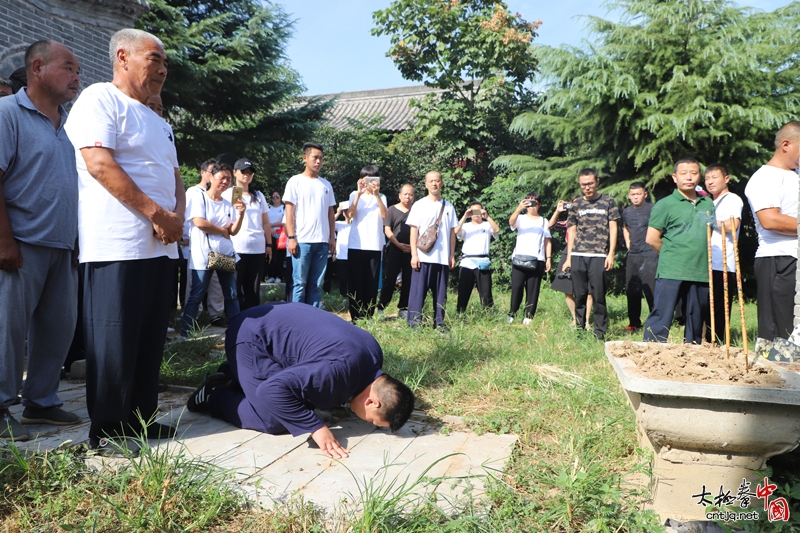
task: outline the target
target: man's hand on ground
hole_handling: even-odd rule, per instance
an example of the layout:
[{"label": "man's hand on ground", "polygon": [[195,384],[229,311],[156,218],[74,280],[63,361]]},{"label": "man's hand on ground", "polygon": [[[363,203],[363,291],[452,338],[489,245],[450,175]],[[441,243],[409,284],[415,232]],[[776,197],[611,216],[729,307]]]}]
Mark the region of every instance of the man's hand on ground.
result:
[{"label": "man's hand on ground", "polygon": [[349,457],[348,451],[340,445],[338,441],[327,426],[323,426],[311,434],[312,437],[324,454],[330,457],[340,459]]}]

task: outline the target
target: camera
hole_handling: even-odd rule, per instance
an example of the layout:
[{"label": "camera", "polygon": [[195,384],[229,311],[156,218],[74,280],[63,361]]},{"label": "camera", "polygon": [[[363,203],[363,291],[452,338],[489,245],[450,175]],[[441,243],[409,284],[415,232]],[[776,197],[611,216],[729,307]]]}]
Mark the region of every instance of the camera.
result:
[{"label": "camera", "polygon": [[536,207],[537,203],[535,200],[531,200],[527,202],[527,207]]},{"label": "camera", "polygon": [[557,279],[570,279],[571,281],[571,269],[567,267],[566,271],[561,271],[557,273]]},{"label": "camera", "polygon": [[471,216],[482,216],[482,212],[481,209],[472,209],[471,212]]},{"label": "camera", "polygon": [[573,203],[571,202],[565,202],[563,205],[564,209],[571,209],[573,205]]}]

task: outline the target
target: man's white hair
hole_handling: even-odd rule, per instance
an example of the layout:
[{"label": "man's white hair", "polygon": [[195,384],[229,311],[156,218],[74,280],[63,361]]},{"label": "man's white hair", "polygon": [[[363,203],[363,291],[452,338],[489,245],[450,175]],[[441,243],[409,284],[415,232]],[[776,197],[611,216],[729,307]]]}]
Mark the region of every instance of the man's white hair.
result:
[{"label": "man's white hair", "polygon": [[162,41],[157,37],[145,31],[131,28],[127,28],[117,31],[111,38],[109,48],[109,54],[112,67],[112,70],[116,68],[117,61],[116,54],[119,49],[123,49],[129,52],[135,52],[140,42],[144,40],[150,40],[156,43],[164,49]]}]

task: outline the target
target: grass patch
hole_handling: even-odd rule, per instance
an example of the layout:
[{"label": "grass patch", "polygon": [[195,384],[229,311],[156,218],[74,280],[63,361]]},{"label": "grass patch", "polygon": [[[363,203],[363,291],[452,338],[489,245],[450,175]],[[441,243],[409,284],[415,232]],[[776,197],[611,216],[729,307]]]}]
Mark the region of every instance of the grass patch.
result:
[{"label": "grass patch", "polygon": [[[384,350],[386,371],[408,383],[419,397],[418,405],[433,417],[458,416],[475,432],[514,433],[520,442],[505,471],[488,483],[489,506],[483,508],[468,500],[457,502],[450,512],[444,512],[429,498],[416,496],[431,480],[424,476],[410,480],[378,477],[360,482],[358,494],[351,495],[361,512],[330,516],[299,497],[268,511],[248,508],[221,473],[210,466],[179,457],[173,461],[156,453],[113,471],[93,471],[73,449],[25,457],[6,449],[0,471],[5,496],[0,507],[0,524],[10,531],[130,531],[293,532],[396,531],[433,532],[588,532],[639,533],[663,530],[652,513],[642,512],[639,506],[646,496],[642,487],[631,483],[637,474],[646,479],[651,458],[637,447],[634,415],[603,352],[603,344],[574,330],[562,295],[544,288],[533,324],[505,323],[510,294],[496,290],[494,311],[479,310],[476,294],[466,314],[455,315],[455,293],[448,296],[447,320],[452,333],[443,336],[429,327],[410,330],[402,319],[370,319],[359,324],[377,338]],[[219,365],[224,348],[216,338],[200,338],[167,345],[161,377],[166,383],[196,386]],[[641,339],[641,333],[628,334],[625,297],[608,297],[610,324],[607,340]],[[323,300],[334,313],[347,312],[336,290]],[[755,305],[747,305],[751,348],[756,330]],[[797,479],[782,478],[776,473],[796,499],[800,494]],[[734,322],[732,338],[737,345],[741,336],[738,324]],[[682,338],[682,328],[673,327],[672,337]],[[390,317],[398,312],[392,303],[385,313]]]}]

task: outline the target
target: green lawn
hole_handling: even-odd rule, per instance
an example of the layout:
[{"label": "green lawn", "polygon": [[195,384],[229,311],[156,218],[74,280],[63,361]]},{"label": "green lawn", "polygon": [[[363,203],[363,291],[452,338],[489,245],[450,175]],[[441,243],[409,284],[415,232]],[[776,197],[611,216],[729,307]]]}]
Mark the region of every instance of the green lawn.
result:
[{"label": "green lawn", "polygon": [[[157,452],[145,455],[137,469],[128,468],[113,476],[98,476],[74,458],[80,453],[70,449],[28,459],[7,453],[1,481],[5,484],[2,531],[244,531],[329,532],[340,531],[639,532],[660,531],[654,514],[640,511],[640,504],[646,497],[650,456],[636,446],[634,416],[603,353],[603,343],[574,330],[562,294],[544,288],[534,323],[526,326],[504,322],[510,294],[496,290],[496,311],[486,313],[476,308],[478,295],[473,295],[472,309],[463,317],[455,317],[455,294],[450,294],[447,318],[452,333],[445,336],[429,328],[411,332],[402,320],[370,320],[360,324],[378,339],[385,351],[385,369],[415,388],[419,407],[433,417],[460,416],[474,432],[514,433],[520,442],[501,480],[491,486],[491,508],[464,507],[457,515],[444,515],[431,504],[419,503],[411,510],[407,502],[373,491],[361,516],[330,522],[300,499],[269,512],[251,509],[234,494],[220,489],[224,473],[180,457],[176,466]],[[192,341],[168,347],[162,378],[175,383],[195,384],[218,363],[220,346],[211,341]],[[640,339],[642,334],[628,335],[625,297],[609,297],[611,327],[607,339]],[[787,473],[798,465],[791,463],[773,475],[793,480],[795,510],[800,496],[800,482]],[[755,337],[755,305],[747,305],[749,338]],[[327,307],[338,313],[345,310],[337,294],[326,298]],[[193,480],[193,473],[206,479],[202,488]],[[737,325],[732,336],[737,344],[741,335]],[[773,531],[763,524],[752,531]],[[683,332],[673,328],[674,338],[680,339]],[[397,314],[391,306],[386,315]]]}]

